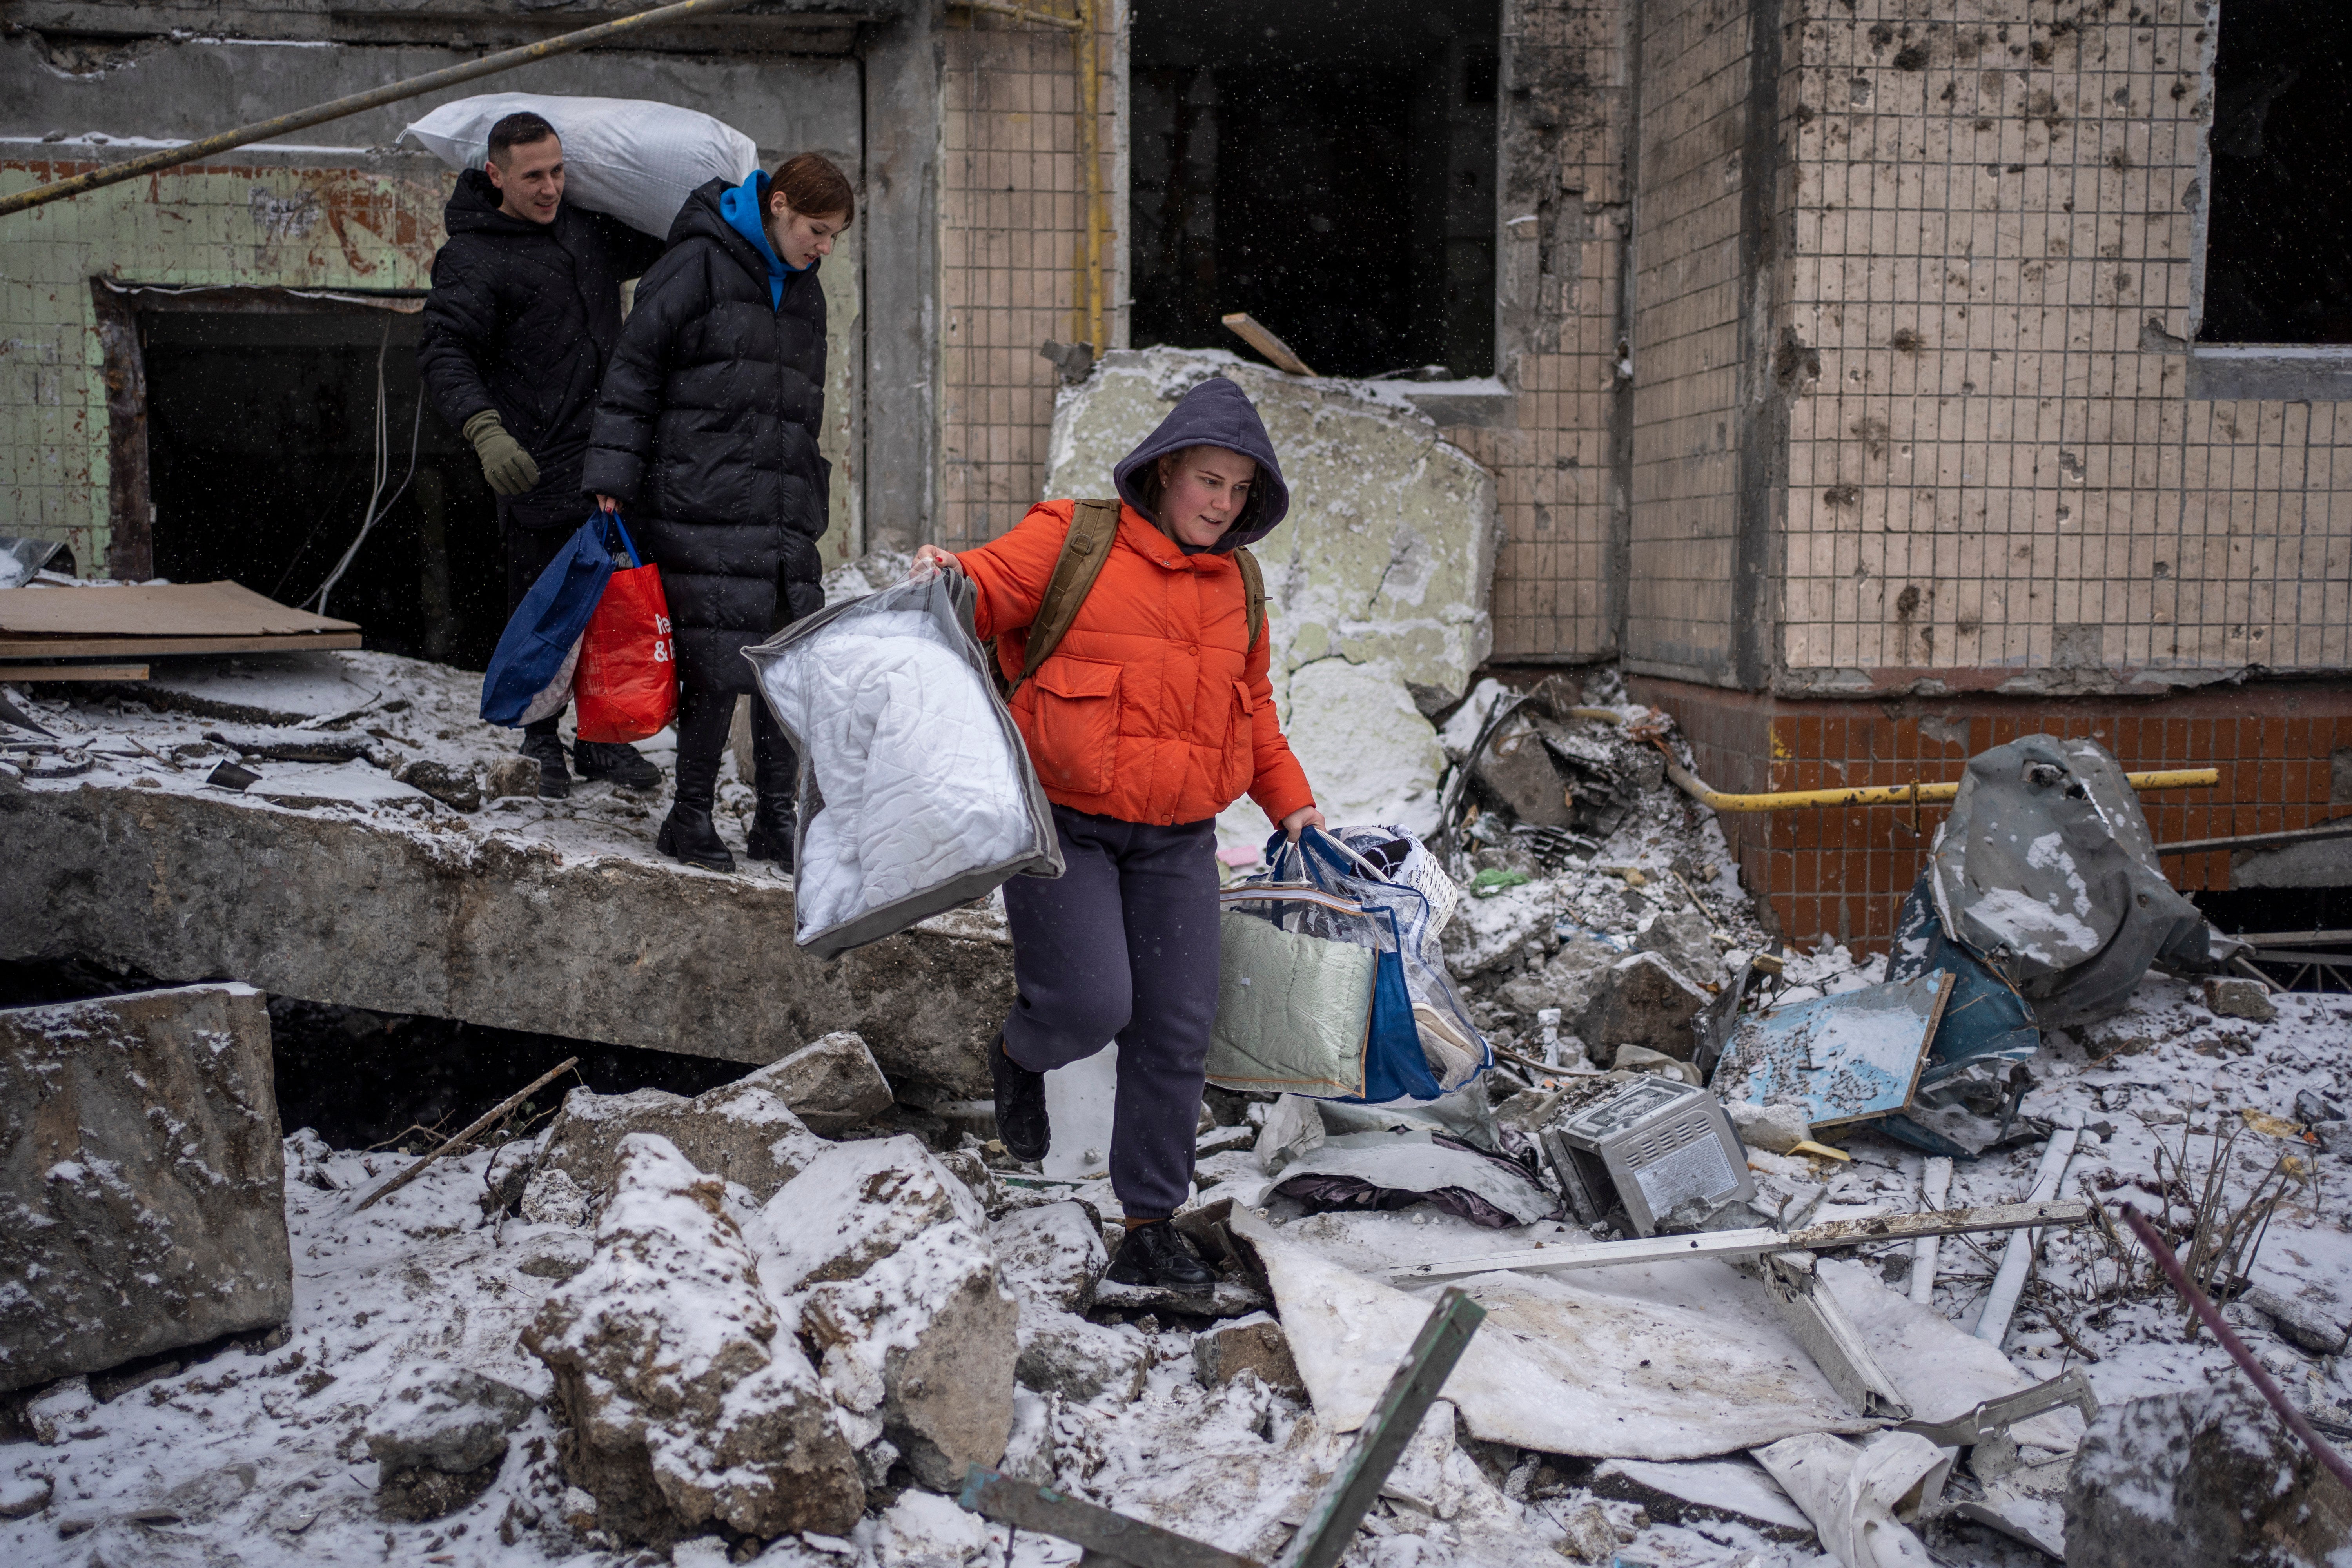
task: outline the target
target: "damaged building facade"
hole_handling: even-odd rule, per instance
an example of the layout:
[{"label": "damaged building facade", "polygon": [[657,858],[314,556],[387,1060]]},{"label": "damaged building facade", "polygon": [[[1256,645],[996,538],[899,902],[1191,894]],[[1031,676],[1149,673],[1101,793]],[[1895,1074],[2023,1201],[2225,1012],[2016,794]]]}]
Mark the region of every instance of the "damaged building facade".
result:
[{"label": "damaged building facade", "polygon": [[[1248,310],[1328,377],[1373,377],[1492,476],[1490,662],[1507,669],[1620,661],[1635,697],[1673,712],[1717,788],[1755,790],[1950,779],[1969,754],[2042,728],[2096,738],[2129,768],[2219,765],[2221,788],[2149,799],[2159,840],[2303,826],[2352,787],[2352,443],[2336,424],[2352,365],[2340,169],[2340,18],[2316,5],[2210,6],[2181,0],[1500,0],[1500,5],[1091,4],[1076,10],[775,1],[497,78],[488,88],[661,99],[705,109],[750,133],[765,161],[815,147],[856,173],[861,215],[825,279],[833,338],[825,451],[836,468],[828,568],[876,549],[979,542],[1011,526],[1048,481],[1056,401],[1100,348],[1239,348],[1218,317]],[[486,492],[463,443],[416,407],[413,338],[451,175],[425,153],[392,146],[403,124],[464,87],[16,216],[0,227],[0,495],[12,531],[66,540],[85,573],[236,579],[294,603],[320,585],[340,549],[346,476],[414,444],[417,480],[335,603],[389,650],[478,663],[497,632]],[[621,13],[582,5],[498,16],[476,3],[131,5],[113,0],[26,0],[7,15],[0,178],[10,190]],[[1880,809],[1726,818],[1748,878],[1790,937],[1884,944],[1937,816]],[[2226,856],[2181,865],[2184,886],[2225,885]]]}]

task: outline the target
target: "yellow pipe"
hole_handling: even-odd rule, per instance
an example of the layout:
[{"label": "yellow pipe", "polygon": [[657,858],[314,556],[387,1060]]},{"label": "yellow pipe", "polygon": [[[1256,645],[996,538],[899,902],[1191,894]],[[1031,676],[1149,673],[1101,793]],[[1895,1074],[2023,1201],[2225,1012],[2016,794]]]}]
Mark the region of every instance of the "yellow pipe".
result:
[{"label": "yellow pipe", "polygon": [[1086,224],[1085,277],[1087,339],[1097,359],[1106,353],[1102,253],[1106,220],[1099,142],[1099,37],[1095,0],[1080,0],[1081,28],[1073,35],[1081,87],[1079,150],[1084,165],[1087,206]]},{"label": "yellow pipe", "polygon": [[[1733,794],[1716,791],[1669,759],[1665,767],[1668,777],[1689,795],[1720,813],[1755,813],[1804,807],[1846,807],[1889,805],[1933,805],[1951,802],[1959,788],[1958,782],[1821,789],[1759,794]],[[2217,768],[2147,772],[2127,774],[2126,779],[2137,791],[2211,788],[2220,783]]]}]

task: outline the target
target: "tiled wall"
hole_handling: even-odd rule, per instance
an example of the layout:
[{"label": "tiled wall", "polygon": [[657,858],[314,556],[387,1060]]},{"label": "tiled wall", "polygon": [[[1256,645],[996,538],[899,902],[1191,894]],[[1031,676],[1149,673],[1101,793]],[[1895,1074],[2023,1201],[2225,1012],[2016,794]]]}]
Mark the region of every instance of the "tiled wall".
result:
[{"label": "tiled wall", "polygon": [[1622,135],[1628,87],[1622,7],[1614,0],[1506,0],[1503,45],[1507,83],[1501,197],[1504,235],[1498,263],[1529,318],[1505,334],[1517,357],[1505,368],[1517,392],[1514,428],[1449,428],[1447,437],[1495,471],[1502,534],[1493,589],[1495,656],[1499,661],[1591,660],[1616,652],[1612,595],[1622,591],[1609,558],[1612,517],[1622,500],[1612,493],[1611,433],[1627,216]]},{"label": "tiled wall", "polygon": [[1730,655],[1741,343],[1739,331],[1742,149],[1747,129],[1749,27],[1745,0],[1650,0],[1639,8],[1642,68],[1633,314],[1633,509],[1625,654],[1643,668],[1710,679],[1724,678]]},{"label": "tiled wall", "polygon": [[1781,96],[1783,138],[1795,162],[1795,331],[1821,352],[1820,379],[1794,402],[1780,645],[1791,683],[1893,684],[1933,669],[1954,687],[1992,685],[2021,668],[2343,669],[2352,662],[2352,415],[2329,403],[2191,401],[2180,341],[2194,336],[2190,293],[2202,138],[2211,112],[2202,63],[2229,11],[2188,0],[2093,7],[2033,0],[1784,0],[1794,26]]},{"label": "tiled wall", "polygon": [[[2339,814],[2352,801],[2332,800],[2335,753],[2352,755],[2352,685],[2277,683],[2150,700],[1959,698],[1874,701],[1778,699],[1675,681],[1635,679],[1633,696],[1674,712],[1691,742],[1698,775],[1716,789],[1738,793],[1957,781],[1969,756],[2033,732],[2095,739],[2129,771],[2218,766],[2217,788],[2147,793],[2140,798],[2157,843],[2298,828]],[[1903,897],[1916,879],[1945,808],[1873,806],[1722,815],[1749,889],[1768,897],[1785,939],[1811,946],[1823,931],[1858,948],[1885,949]],[[2227,888],[2229,855],[2210,854],[2161,861],[2177,887]]]},{"label": "tiled wall", "polygon": [[[1087,340],[1086,182],[1080,155],[1080,82],[1070,33],[961,9],[948,25],[940,207],[942,235],[941,500],[932,536],[953,549],[982,542],[1009,529],[1041,495],[1058,372],[1036,352],[1043,342]],[[1098,0],[1098,145],[1102,161],[1105,334],[1114,346],[1125,341],[1117,228],[1125,213],[1116,168],[1118,131],[1118,7]],[[1076,13],[1067,4],[1040,8]]]}]

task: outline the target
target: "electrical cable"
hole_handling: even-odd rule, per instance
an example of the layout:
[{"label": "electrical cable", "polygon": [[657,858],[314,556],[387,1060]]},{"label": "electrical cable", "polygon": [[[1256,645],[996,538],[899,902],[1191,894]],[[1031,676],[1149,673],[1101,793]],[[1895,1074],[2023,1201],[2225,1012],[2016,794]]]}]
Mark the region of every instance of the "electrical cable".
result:
[{"label": "electrical cable", "polygon": [[390,334],[388,322],[380,346],[376,374],[375,449],[373,486],[360,530],[308,605],[324,616],[329,595],[365,542],[373,526],[398,502],[413,480],[421,438],[421,420],[425,392],[420,384],[413,424],[411,450],[406,471],[397,489],[378,506],[389,476],[389,447],[386,416],[387,394],[384,369]]}]

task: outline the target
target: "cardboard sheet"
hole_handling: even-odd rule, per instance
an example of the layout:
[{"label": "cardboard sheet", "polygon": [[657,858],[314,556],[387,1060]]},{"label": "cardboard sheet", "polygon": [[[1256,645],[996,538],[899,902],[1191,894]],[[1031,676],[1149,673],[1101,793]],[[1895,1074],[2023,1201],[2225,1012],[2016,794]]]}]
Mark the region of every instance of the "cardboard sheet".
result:
[{"label": "cardboard sheet", "polygon": [[10,637],[246,637],[357,632],[357,624],[319,616],[281,605],[232,581],[201,584],[72,587],[43,586],[0,590],[0,635]]}]

